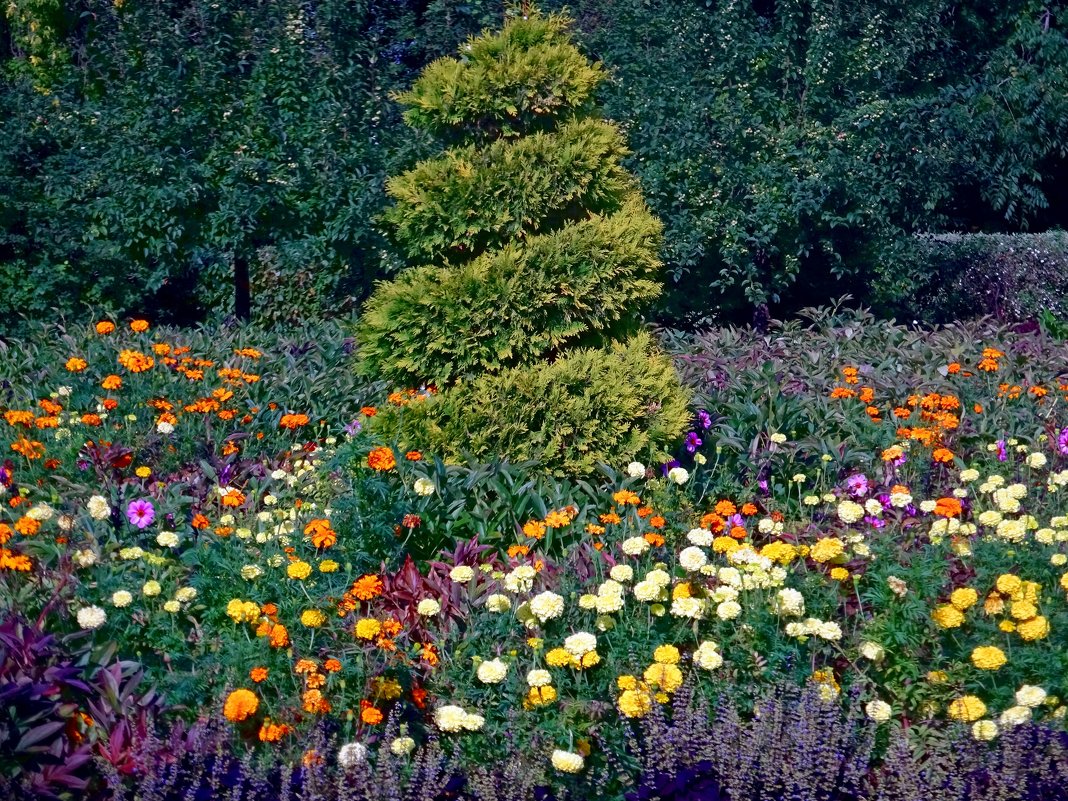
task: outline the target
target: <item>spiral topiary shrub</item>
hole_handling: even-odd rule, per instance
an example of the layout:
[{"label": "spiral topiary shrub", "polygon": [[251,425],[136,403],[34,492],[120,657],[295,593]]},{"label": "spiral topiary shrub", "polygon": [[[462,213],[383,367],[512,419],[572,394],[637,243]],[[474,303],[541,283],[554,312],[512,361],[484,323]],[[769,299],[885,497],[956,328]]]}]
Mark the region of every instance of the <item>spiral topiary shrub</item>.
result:
[{"label": "spiral topiary shrub", "polygon": [[390,283],[381,283],[367,303],[356,333],[362,372],[392,381],[398,388],[432,384],[442,391],[432,399],[384,411],[371,422],[375,429],[406,447],[432,450],[452,459],[466,453],[480,457],[536,460],[561,475],[588,472],[599,461],[617,462],[664,449],[685,430],[688,398],[669,362],[642,331],[641,307],[659,295],[661,224],[646,207],[635,180],[619,163],[628,152],[618,127],[595,116],[590,95],[604,74],[570,43],[567,17],[534,13],[509,20],[499,34],[484,33],[462,47],[460,57],[437,60],[399,101],[408,107],[406,122],[442,137],[447,149],[386,183],[394,204],[382,215],[399,250],[415,265]]}]

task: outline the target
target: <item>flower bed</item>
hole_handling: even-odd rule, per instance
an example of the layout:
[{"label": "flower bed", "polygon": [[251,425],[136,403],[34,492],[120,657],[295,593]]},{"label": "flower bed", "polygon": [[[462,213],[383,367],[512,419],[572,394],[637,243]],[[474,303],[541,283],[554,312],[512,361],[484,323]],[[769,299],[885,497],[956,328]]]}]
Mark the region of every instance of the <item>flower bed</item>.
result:
[{"label": "flower bed", "polygon": [[[353,375],[342,330],[308,330],[281,340],[251,329],[178,333],[104,322],[84,330],[51,328],[5,349],[1,370],[0,606],[9,626],[0,676],[0,698],[18,686],[43,686],[4,719],[3,780],[22,793],[144,793],[165,799],[215,781],[239,794],[305,792],[308,797],[364,797],[416,786],[425,797],[671,797],[956,798],[1054,796],[1068,759],[1064,738],[1068,569],[1068,362],[1064,346],[1036,334],[983,325],[922,332],[829,312],[810,325],[782,325],[764,340],[736,330],[664,337],[701,404],[673,462],[612,465],[580,480],[552,478],[532,464],[452,463],[369,436],[364,425],[385,406],[430,402],[433,390],[384,388]],[[31,672],[36,658],[15,659],[16,645],[50,635],[36,662],[68,671],[59,690]]]}]

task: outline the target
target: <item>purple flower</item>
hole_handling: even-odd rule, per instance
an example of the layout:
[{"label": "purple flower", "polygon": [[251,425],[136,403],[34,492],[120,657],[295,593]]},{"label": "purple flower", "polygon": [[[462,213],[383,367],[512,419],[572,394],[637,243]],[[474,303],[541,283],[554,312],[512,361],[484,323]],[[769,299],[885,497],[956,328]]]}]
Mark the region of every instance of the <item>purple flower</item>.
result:
[{"label": "purple flower", "polygon": [[998,440],[996,444],[998,460],[1003,462],[1007,460],[1007,449],[1005,440]]},{"label": "purple flower", "polygon": [[709,413],[705,410],[699,410],[697,413],[698,422],[701,429],[706,430],[710,427],[712,422]]},{"label": "purple flower", "polygon": [[346,435],[352,436],[361,430],[362,426],[361,422],[357,419],[355,419],[343,428]]},{"label": "purple flower", "polygon": [[143,529],[150,525],[155,519],[155,511],[153,505],[149,500],[142,499],[129,502],[127,507],[126,514],[130,523],[139,529]]},{"label": "purple flower", "polygon": [[867,494],[871,488],[871,484],[868,478],[863,474],[858,473],[849,476],[846,482],[847,488],[851,495],[855,497],[861,497]]},{"label": "purple flower", "polygon": [[686,435],[685,442],[686,450],[691,454],[695,452],[703,443],[696,432],[691,431]]},{"label": "purple flower", "polygon": [[1064,455],[1068,455],[1068,427],[1065,427],[1060,431],[1057,442],[1057,446],[1060,453]]},{"label": "purple flower", "polygon": [[674,459],[661,465],[661,469],[662,475],[666,476],[671,469],[681,466],[679,461]]},{"label": "purple flower", "polygon": [[863,518],[866,523],[874,528],[881,528],[886,525],[886,521],[878,517],[868,515]]}]

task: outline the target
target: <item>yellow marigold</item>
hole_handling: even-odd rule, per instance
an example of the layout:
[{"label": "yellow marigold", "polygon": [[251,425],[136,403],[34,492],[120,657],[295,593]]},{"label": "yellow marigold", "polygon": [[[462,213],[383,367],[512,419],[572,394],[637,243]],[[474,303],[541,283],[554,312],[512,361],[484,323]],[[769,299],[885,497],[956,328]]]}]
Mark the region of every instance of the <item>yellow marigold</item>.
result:
[{"label": "yellow marigold", "polygon": [[297,561],[287,565],[287,574],[290,578],[302,580],[306,579],[311,573],[311,565],[303,561]]},{"label": "yellow marigold", "polygon": [[663,664],[669,664],[673,665],[678,663],[681,655],[677,647],[670,644],[665,644],[656,648],[654,652],[653,658],[656,663]]},{"label": "yellow marigold", "polygon": [[1028,620],[1036,616],[1038,611],[1034,604],[1026,600],[1019,600],[1012,603],[1010,607],[1010,614],[1012,618],[1018,621]]},{"label": "yellow marigold", "polygon": [[1063,590],[1068,591],[1068,573],[1064,573],[1061,577],[1059,581],[1060,586]]},{"label": "yellow marigold", "polygon": [[321,611],[312,609],[303,611],[301,618],[301,622],[305,627],[316,628],[321,627],[326,621],[326,617]]},{"label": "yellow marigold", "polygon": [[668,693],[674,693],[683,683],[683,675],[676,664],[668,664],[654,663],[645,670],[644,677],[650,686],[657,687]]},{"label": "yellow marigold", "polygon": [[632,675],[622,675],[617,678],[617,687],[621,690],[633,690],[638,687],[638,683],[636,677]]},{"label": "yellow marigold", "polygon": [[547,705],[556,700],[557,696],[557,691],[550,685],[535,687],[530,687],[524,701],[524,707],[529,708]]},{"label": "yellow marigold", "polygon": [[648,690],[642,688],[624,690],[617,701],[617,705],[621,713],[628,718],[643,718],[652,708],[652,697]]},{"label": "yellow marigold", "polygon": [[774,541],[763,546],[760,551],[760,555],[784,566],[789,564],[798,556],[798,551],[796,547],[788,543],[780,541]]},{"label": "yellow marigold", "polygon": [[963,612],[975,604],[978,600],[978,594],[976,590],[968,587],[962,587],[953,591],[950,597],[950,603],[957,609]]},{"label": "yellow marigold", "polygon": [[834,580],[839,581],[843,581],[849,578],[850,574],[846,568],[840,567],[835,567],[830,572],[830,577]]},{"label": "yellow marigold", "polygon": [[558,647],[550,650],[545,654],[546,662],[553,667],[564,667],[570,665],[572,658],[570,653],[562,647]]},{"label": "yellow marigold", "polygon": [[971,658],[972,663],[978,668],[984,670],[996,670],[1007,663],[1007,657],[1001,649],[995,646],[981,646],[976,648],[972,651]]},{"label": "yellow marigold", "polygon": [[986,712],[986,706],[979,698],[973,695],[966,695],[952,701],[946,711],[950,718],[964,722],[973,722],[983,717]]},{"label": "yellow marigold", "polygon": [[998,591],[1004,594],[1009,595],[1021,589],[1022,585],[1022,580],[1018,577],[1012,574],[1003,574],[996,580],[996,587]]},{"label": "yellow marigold", "polygon": [[355,634],[358,638],[366,640],[372,640],[377,637],[381,629],[381,622],[372,618],[365,618],[358,621],[355,628]]},{"label": "yellow marigold", "polygon": [[1050,628],[1048,620],[1043,616],[1039,615],[1030,620],[1020,622],[1017,627],[1017,631],[1024,641],[1032,641],[1045,638],[1049,634]]},{"label": "yellow marigold", "polygon": [[241,688],[230,693],[224,704],[224,715],[230,722],[241,722],[255,714],[259,704],[259,699],[253,692],[247,689]]},{"label": "yellow marigold", "polygon": [[712,543],[712,548],[714,552],[728,554],[742,547],[742,543],[734,538],[727,536],[719,536],[714,539]]},{"label": "yellow marigold", "polygon": [[964,620],[964,616],[960,610],[950,604],[945,604],[937,607],[932,613],[932,619],[941,627],[945,629],[960,627]]},{"label": "yellow marigold", "polygon": [[998,628],[1002,631],[1006,633],[1011,633],[1016,631],[1016,624],[1011,620],[1003,620],[998,624]]},{"label": "yellow marigold", "polygon": [[844,552],[844,544],[839,538],[821,538],[810,548],[809,557],[818,563],[824,563],[841,556]]}]

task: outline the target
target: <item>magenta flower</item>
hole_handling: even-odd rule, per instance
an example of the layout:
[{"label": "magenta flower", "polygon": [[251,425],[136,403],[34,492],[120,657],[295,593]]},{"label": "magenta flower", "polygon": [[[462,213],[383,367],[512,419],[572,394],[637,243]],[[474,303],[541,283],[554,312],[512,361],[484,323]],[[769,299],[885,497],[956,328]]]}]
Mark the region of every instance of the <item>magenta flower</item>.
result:
[{"label": "magenta flower", "polygon": [[155,511],[151,502],[143,499],[132,501],[128,504],[126,512],[127,517],[130,523],[140,529],[143,529],[150,525],[155,519]]}]

